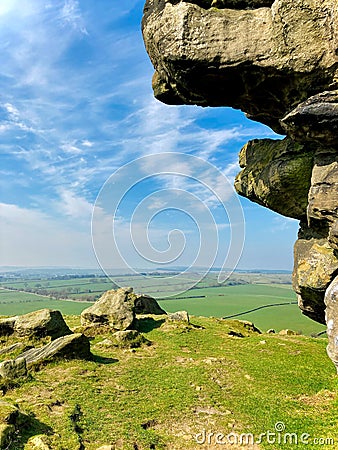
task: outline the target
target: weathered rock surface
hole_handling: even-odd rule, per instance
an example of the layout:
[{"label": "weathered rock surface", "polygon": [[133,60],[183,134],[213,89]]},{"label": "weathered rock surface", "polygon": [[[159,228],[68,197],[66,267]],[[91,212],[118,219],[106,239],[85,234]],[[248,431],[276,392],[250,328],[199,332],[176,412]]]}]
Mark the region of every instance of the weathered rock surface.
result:
[{"label": "weathered rock surface", "polygon": [[105,292],[95,304],[81,312],[81,324],[86,325],[95,324],[108,325],[114,329],[119,330],[125,330],[131,327],[135,319],[135,304],[136,296],[133,292],[133,288],[121,288],[117,290],[112,290]]},{"label": "weathered rock surface", "polygon": [[154,298],[150,296],[146,295],[141,295],[137,294],[135,301],[135,313],[138,314],[147,314],[162,315],[167,313],[162,309]]},{"label": "weathered rock surface", "polygon": [[8,336],[13,334],[14,332],[14,327],[17,317],[10,317],[12,318],[1,319],[0,322],[0,336]]},{"label": "weathered rock surface", "polygon": [[249,141],[242,149],[239,156],[239,163],[243,169],[235,179],[235,187],[238,193],[264,206],[285,216],[304,220],[307,214],[308,194],[311,184],[311,179],[314,155],[310,145],[299,144],[287,138],[280,141],[265,139]]},{"label": "weathered rock surface", "polygon": [[331,359],[334,363],[336,367],[338,373],[338,276],[337,276],[326,291],[325,299],[326,309],[326,315],[327,331],[329,342],[327,349],[328,354]]},{"label": "weathered rock surface", "polygon": [[295,290],[298,295],[298,302],[300,307],[304,313],[315,320],[321,323],[325,323],[325,311],[324,298],[326,290],[338,269],[338,260],[326,238],[311,238],[307,239],[299,238],[296,243],[294,249],[294,254],[295,264],[293,276],[293,285]]},{"label": "weathered rock surface", "polygon": [[[274,2],[224,1],[225,9],[212,8],[208,9],[198,6],[199,2],[167,2],[163,0],[147,0],[143,22],[143,34],[146,48],[157,73],[153,85],[155,96],[166,103],[177,104],[181,103],[208,106],[230,106],[241,109],[254,119],[267,124],[277,131],[281,131],[280,119],[309,97],[331,89],[336,84],[337,68],[337,45],[336,0],[278,0]],[[272,6],[248,10],[240,9],[253,6],[253,2],[258,6]]]},{"label": "weathered rock surface", "polygon": [[167,314],[158,304],[155,299],[147,295],[135,294],[132,287],[122,288],[116,290],[111,290],[104,293],[96,303],[82,312],[81,317],[81,323],[83,326],[92,325],[107,325],[116,330],[126,330],[131,328],[135,322],[136,314]]},{"label": "weathered rock surface", "polygon": [[16,317],[14,327],[14,332],[19,336],[33,336],[39,338],[49,336],[52,340],[72,333],[64,320],[60,311],[47,309],[44,309]]},{"label": "weathered rock surface", "polygon": [[90,343],[88,338],[80,333],[63,336],[56,339],[50,343],[40,348],[32,348],[21,354],[19,358],[14,361],[17,361],[23,359],[25,360],[27,367],[57,358],[70,359],[91,359],[92,355],[90,351]]},{"label": "weathered rock surface", "polygon": [[315,320],[323,323],[325,306],[324,301],[325,292],[338,272],[337,258],[338,240],[338,7],[337,0],[277,0],[273,1],[235,0],[188,0],[146,0],[143,22],[143,34],[146,47],[155,69],[153,84],[155,97],[168,104],[193,104],[205,106],[229,106],[240,109],[253,119],[268,125],[278,133],[288,135],[283,141],[257,140],[248,143],[240,153],[240,163],[243,169],[236,179],[235,186],[240,194],[279,213],[301,220],[298,242],[295,246],[294,286],[303,312]]},{"label": "weathered rock surface", "polygon": [[23,315],[0,320],[0,336],[6,336],[14,334],[20,337],[32,337],[41,338],[49,336],[53,339],[72,333],[71,331],[65,322],[60,311],[47,309],[44,309]]},{"label": "weathered rock surface", "polygon": [[126,348],[137,348],[143,345],[144,344],[149,345],[152,343],[147,339],[139,332],[135,330],[126,330],[124,331],[119,331],[114,333],[113,335],[114,339],[118,346]]},{"label": "weathered rock surface", "polygon": [[176,311],[176,312],[168,314],[168,319],[172,321],[186,322],[188,325],[190,322],[190,320],[189,315],[187,311]]},{"label": "weathered rock surface", "polygon": [[18,358],[14,360],[8,360],[1,363],[0,364],[0,377],[7,379],[13,379],[27,375],[27,366],[25,358],[21,357]]},{"label": "weathered rock surface", "polygon": [[4,355],[5,354],[10,353],[16,350],[22,349],[26,346],[21,342],[17,342],[17,343],[12,344],[5,347],[1,349],[0,350],[0,355]]},{"label": "weathered rock surface", "polygon": [[306,140],[311,141],[317,141],[321,144],[328,145],[338,145],[338,90],[333,91],[327,91],[311,97],[307,100],[299,105],[285,117],[281,121],[283,128],[292,139],[302,141]]}]

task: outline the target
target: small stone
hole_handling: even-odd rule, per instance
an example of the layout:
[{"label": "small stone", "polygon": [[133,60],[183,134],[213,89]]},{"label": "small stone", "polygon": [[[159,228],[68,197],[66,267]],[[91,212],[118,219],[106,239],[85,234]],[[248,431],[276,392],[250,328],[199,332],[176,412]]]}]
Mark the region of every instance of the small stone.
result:
[{"label": "small stone", "polygon": [[259,341],[261,342],[259,343],[263,345],[267,343],[266,342],[265,340],[261,340],[263,341]]},{"label": "small stone", "polygon": [[48,436],[44,435],[36,435],[38,436],[31,437],[28,441],[25,447],[25,449],[30,450],[51,450],[51,448],[49,444],[49,441]]},{"label": "small stone", "polygon": [[97,450],[113,450],[117,447],[110,445],[105,445],[103,446],[102,446],[96,449]]},{"label": "small stone", "polygon": [[185,322],[189,324],[190,322],[190,320],[189,315],[187,311],[176,311],[178,312],[170,313],[168,315],[169,320],[174,321],[178,321]]},{"label": "small stone", "polygon": [[114,333],[113,336],[119,346],[125,348],[135,348],[139,347],[143,344],[144,344],[150,345],[152,343],[147,339],[142,335],[142,334],[135,330],[127,330],[123,331],[119,331]]},{"label": "small stone", "polygon": [[105,339],[100,342],[98,342],[95,346],[109,347],[113,345],[113,341],[109,339]]},{"label": "small stone", "polygon": [[266,331],[268,332],[266,333],[271,334],[275,334],[276,333],[275,329],[270,329]]},{"label": "small stone", "polygon": [[278,334],[282,336],[293,336],[298,334],[298,333],[292,330],[288,329],[283,329],[285,330],[281,330]]}]

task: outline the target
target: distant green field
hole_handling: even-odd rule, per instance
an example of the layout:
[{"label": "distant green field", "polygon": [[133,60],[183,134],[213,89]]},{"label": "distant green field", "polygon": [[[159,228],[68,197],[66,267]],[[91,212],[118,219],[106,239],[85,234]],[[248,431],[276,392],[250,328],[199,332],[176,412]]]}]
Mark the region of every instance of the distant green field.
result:
[{"label": "distant green field", "polygon": [[[182,309],[187,310],[191,315],[204,316],[224,317],[253,309],[260,306],[277,303],[287,303],[292,301],[296,301],[296,295],[292,290],[291,286],[281,285],[251,285],[244,285],[215,288],[196,289],[189,291],[189,295],[205,295],[205,298],[196,298],[177,300],[164,300],[159,302],[164,309],[169,312],[173,312]],[[297,305],[288,305],[268,308],[242,315],[237,317],[238,319],[253,321],[257,327],[265,331],[271,328],[278,330],[289,328],[307,335],[325,330],[325,327],[302,315]]]},{"label": "distant green field", "polygon": [[[306,335],[322,331],[326,328],[302,315],[297,305],[287,304],[295,301],[296,297],[290,285],[260,284],[246,284],[234,286],[224,286],[212,288],[193,289],[177,297],[199,297],[197,298],[182,298],[166,300],[159,300],[160,305],[168,312],[173,312],[179,310],[187,310],[190,315],[222,317],[240,313],[262,306],[277,303],[286,303],[286,305],[268,308],[235,317],[239,319],[252,321],[259,328],[263,331],[273,328],[277,331],[287,328],[301,332]],[[22,314],[43,308],[59,309],[63,314],[79,314],[92,303],[58,300],[54,300],[48,297],[34,294],[14,291],[0,290],[0,315],[13,315]],[[96,285],[102,287],[102,282],[90,284],[92,291]],[[66,280],[74,284],[76,280]],[[81,294],[73,294],[79,298]]]},{"label": "distant green field", "polygon": [[43,308],[58,309],[64,314],[80,314],[82,310],[88,307],[91,303],[54,300],[47,297],[34,294],[20,292],[0,290],[0,315],[7,316],[25,314]]}]

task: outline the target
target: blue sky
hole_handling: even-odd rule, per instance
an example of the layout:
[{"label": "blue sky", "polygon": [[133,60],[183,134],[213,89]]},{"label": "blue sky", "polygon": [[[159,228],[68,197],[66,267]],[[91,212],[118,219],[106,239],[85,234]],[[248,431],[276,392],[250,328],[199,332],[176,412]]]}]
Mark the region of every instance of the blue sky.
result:
[{"label": "blue sky", "polygon": [[[1,266],[57,266],[98,267],[92,243],[91,222],[93,207],[99,194],[117,170],[140,157],[147,166],[148,179],[143,181],[140,165],[129,165],[130,190],[118,204],[118,211],[109,211],[109,202],[117,202],[116,191],[112,188],[104,204],[98,200],[96,219],[109,228],[95,231],[94,244],[111,250],[113,244],[104,238],[112,224],[117,227],[117,237],[130,266],[140,266],[143,262],[131,252],[130,222],[140,243],[148,226],[151,243],[158,253],[175,250],[175,245],[184,247],[184,255],[174,263],[190,264],[200,244],[197,238],[204,218],[192,216],[200,208],[211,216],[219,235],[218,250],[224,253],[229,244],[229,219],[222,208],[231,196],[228,191],[224,197],[212,200],[209,186],[203,184],[206,173],[192,171],[184,155],[199,157],[220,172],[211,183],[213,193],[223,189],[222,175],[232,182],[238,170],[237,154],[248,139],[264,137],[277,137],[270,129],[245,118],[243,113],[227,108],[201,108],[189,106],[166,106],[153,99],[151,87],[152,67],[144,48],[140,29],[143,1],[133,0],[126,2],[80,0],[0,0],[0,146],[2,161],[0,169]],[[293,244],[299,223],[273,213],[244,199],[240,199],[245,220],[245,245],[239,261],[239,268],[291,269]],[[168,159],[160,166],[149,168],[150,156],[168,153]],[[172,167],[173,153],[179,153],[175,167],[165,174],[165,167]],[[216,255],[215,264],[221,266],[224,256]],[[104,264],[118,267],[117,258]],[[176,200],[183,193],[186,197],[185,203]],[[197,261],[210,264],[207,256]],[[232,223],[232,234],[236,234],[236,223]]]}]

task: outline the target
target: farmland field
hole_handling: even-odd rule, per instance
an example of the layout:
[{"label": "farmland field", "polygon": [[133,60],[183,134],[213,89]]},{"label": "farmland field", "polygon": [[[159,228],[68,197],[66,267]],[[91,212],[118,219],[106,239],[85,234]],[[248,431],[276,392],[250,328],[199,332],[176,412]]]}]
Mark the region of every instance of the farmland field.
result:
[{"label": "farmland field", "polygon": [[0,315],[8,316],[15,315],[25,314],[32,311],[47,308],[60,310],[64,314],[80,314],[82,310],[88,307],[88,303],[71,301],[54,300],[48,297],[30,293],[11,291],[0,289]]},{"label": "farmland field", "polygon": [[[146,277],[135,275],[121,275],[113,277],[78,277],[63,279],[44,278],[28,279],[21,278],[4,280],[0,284],[0,315],[17,315],[43,308],[59,309],[64,314],[80,314],[82,310],[88,307],[105,291],[120,286],[133,286],[136,292],[153,295],[164,309],[169,312],[180,310],[187,310],[190,315],[201,316],[212,316],[220,318],[236,315],[238,319],[251,321],[263,331],[273,328],[277,331],[288,328],[308,335],[322,331],[326,328],[302,315],[296,303],[296,296],[291,287],[289,274],[241,273],[235,273],[222,285],[218,284],[216,274],[210,274],[198,283],[195,288],[184,291],[184,282],[177,283],[174,278],[168,278],[159,274]],[[187,283],[195,274],[186,274],[184,279]],[[268,305],[281,303],[280,306],[265,307]],[[171,297],[167,296],[182,290],[182,292]],[[255,311],[250,310],[266,307]]]}]

